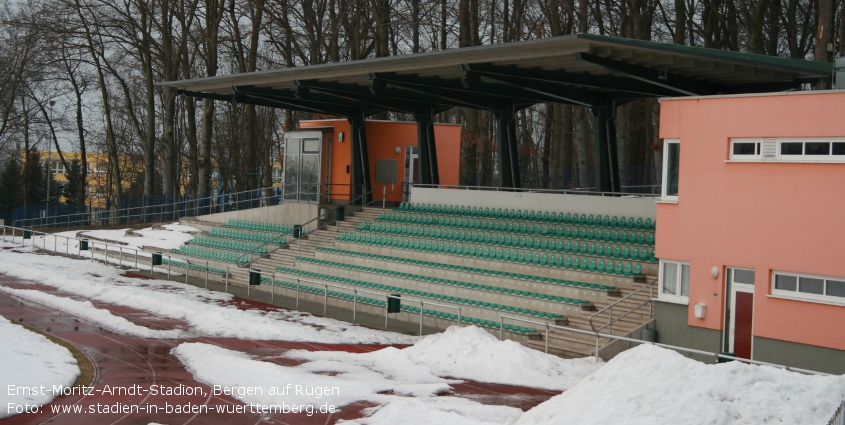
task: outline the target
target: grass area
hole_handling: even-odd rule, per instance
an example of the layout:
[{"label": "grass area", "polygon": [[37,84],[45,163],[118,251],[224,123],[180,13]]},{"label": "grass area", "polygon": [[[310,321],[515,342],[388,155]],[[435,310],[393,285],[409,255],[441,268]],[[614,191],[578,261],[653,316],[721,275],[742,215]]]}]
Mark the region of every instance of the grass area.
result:
[{"label": "grass area", "polygon": [[81,386],[89,386],[93,384],[94,377],[96,372],[94,363],[82,350],[65,340],[37,329],[31,326],[17,322],[10,318],[13,323],[35,333],[42,335],[51,341],[68,349],[76,360],[81,373],[77,378],[73,385],[74,387]]}]

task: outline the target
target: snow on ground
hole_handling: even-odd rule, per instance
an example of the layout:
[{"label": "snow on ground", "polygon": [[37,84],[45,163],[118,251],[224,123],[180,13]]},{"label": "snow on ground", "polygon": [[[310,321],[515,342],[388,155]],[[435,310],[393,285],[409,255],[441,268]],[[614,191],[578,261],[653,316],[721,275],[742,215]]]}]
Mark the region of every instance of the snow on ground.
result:
[{"label": "snow on ground", "polygon": [[[370,409],[375,415],[357,422],[363,424],[391,424],[402,423],[425,424],[462,424],[467,425],[500,424],[513,419],[522,412],[518,408],[485,405],[466,399],[436,395],[448,392],[450,380],[437,377],[428,368],[410,363],[392,364],[390,354],[380,359],[378,353],[397,351],[394,347],[382,350],[371,357],[372,364],[361,364],[317,361],[291,367],[255,360],[242,353],[203,343],[183,343],[172,350],[197,380],[213,386],[234,388],[232,395],[244,403],[278,407],[300,406],[300,412],[318,411],[322,405],[340,407],[354,402],[365,401],[388,406],[380,409]],[[403,419],[397,422],[397,415]]]},{"label": "snow on ground", "polygon": [[841,400],[845,399],[845,376],[810,376],[771,367],[732,362],[721,364],[706,364],[689,359],[673,351],[649,345],[641,345],[617,356],[603,367],[570,390],[547,401],[526,412],[515,424],[519,425],[564,423],[605,425],[622,424],[628,425],[723,424],[814,424],[825,425]]},{"label": "snow on ground", "polygon": [[[180,283],[157,280],[140,280],[121,276],[122,271],[100,263],[49,255],[36,255],[0,249],[0,272],[5,274],[55,287],[62,291],[92,300],[138,309],[163,317],[186,321],[190,326],[190,331],[199,336],[225,337],[252,340],[278,340],[326,343],[357,344],[407,344],[415,342],[419,338],[400,334],[370,329],[331,319],[318,317],[305,313],[280,309],[271,311],[241,310],[231,305],[222,305],[232,299],[231,294],[209,291]],[[5,246],[17,246],[10,244],[1,244]]]},{"label": "snow on ground", "polygon": [[[824,425],[845,395],[845,376],[805,375],[771,367],[750,365],[739,362],[711,365],[689,359],[673,351],[646,345],[626,351],[591,374],[580,364],[567,376],[566,360],[548,359],[565,366],[559,370],[561,380],[571,383],[583,378],[569,390],[522,414],[516,409],[499,406],[480,405],[472,401],[435,395],[447,391],[450,381],[463,362],[447,360],[459,354],[468,361],[476,359],[478,371],[463,372],[487,382],[499,382],[501,376],[495,368],[505,368],[494,359],[501,353],[514,355],[509,365],[517,381],[517,373],[529,373],[518,384],[532,387],[536,375],[529,368],[543,369],[551,366],[541,356],[523,356],[503,342],[487,341],[479,328],[467,327],[428,337],[406,349],[387,348],[375,352],[356,354],[348,353],[288,351],[283,356],[311,360],[293,368],[255,360],[244,354],[200,343],[184,343],[172,351],[196,378],[211,385],[262,389],[263,395],[243,394],[239,399],[245,403],[269,405],[287,404],[320,406],[323,402],[339,406],[357,401],[368,401],[380,405],[366,410],[370,416],[350,422],[355,424],[382,425],[401,423],[428,424],[480,424],[522,425],[581,424],[592,425],[757,424],[768,423]],[[310,393],[296,393],[296,385],[314,388],[337,388],[337,394],[318,397]],[[269,395],[269,388],[293,384],[289,394]],[[485,367],[489,367],[487,376],[479,372]]]},{"label": "snow on ground", "polygon": [[595,363],[592,357],[567,360],[531,349],[513,341],[500,341],[488,332],[475,326],[460,327],[454,326],[441,333],[428,336],[410,347],[401,350],[390,348],[368,353],[359,353],[295,350],[286,352],[285,357],[306,360],[339,367],[349,364],[362,365],[389,365],[390,369],[382,371],[389,374],[401,374],[404,370],[422,366],[432,375],[500,384],[514,385],[553,390],[567,390],[601,367],[602,363]]},{"label": "snow on ground", "polygon": [[191,335],[179,329],[163,330],[156,330],[135,324],[122,317],[114,315],[107,310],[94,307],[90,301],[79,301],[46,293],[40,291],[8,288],[0,286],[0,292],[4,292],[17,297],[29,300],[48,307],[53,308],[95,323],[119,333],[127,334],[143,338],[152,338],[173,339],[190,337]]},{"label": "snow on ground", "polygon": [[[198,380],[213,386],[261,389],[262,394],[245,394],[238,398],[243,402],[265,405],[320,405],[325,402],[339,407],[358,401],[369,401],[380,405],[365,412],[372,415],[354,422],[362,424],[500,424],[516,418],[522,411],[511,407],[483,405],[466,399],[437,395],[448,393],[455,377],[480,381],[552,389],[567,389],[601,366],[587,359],[565,360],[527,348],[511,341],[500,341],[481,328],[470,326],[464,328],[452,327],[443,333],[427,336],[413,346],[403,349],[389,347],[373,352],[363,353],[293,350],[285,352],[283,356],[308,361],[295,367],[288,367],[253,359],[245,354],[201,343],[183,343],[172,351]],[[319,388],[337,388],[337,393],[322,397],[296,392],[296,385]],[[270,394],[271,388],[293,384],[287,394]]]},{"label": "snow on ground", "polygon": [[[178,248],[183,244],[193,239],[194,234],[202,233],[198,228],[174,223],[160,226],[167,230],[148,228],[133,230],[129,228],[121,229],[70,231],[60,232],[45,235],[33,234],[31,241],[23,241],[19,235],[13,239],[17,242],[35,246],[60,253],[78,254],[79,239],[94,238],[89,243],[95,245],[102,250],[106,247],[103,241],[114,243],[108,246],[109,251],[120,251],[121,247],[128,254],[132,254],[134,250],[149,249],[167,251]],[[142,257],[149,257],[151,253],[142,251],[137,254]],[[7,236],[7,241],[12,241],[13,237]]]},{"label": "snow on ground", "polygon": [[[175,249],[193,238],[195,233],[201,233],[199,229],[189,226],[185,226],[174,223],[162,226],[167,230],[148,228],[136,230],[128,229],[91,230],[63,232],[53,234],[60,237],[54,239],[53,235],[46,235],[47,248],[62,251],[67,240],[62,237],[76,237],[80,239],[90,238],[122,244],[128,248],[137,249],[144,247],[165,250]],[[71,251],[75,252],[77,245],[76,241],[70,240]],[[37,238],[36,245],[42,246],[44,242]]]},{"label": "snow on ground", "polygon": [[423,398],[394,398],[385,406],[364,410],[370,416],[355,420],[338,422],[347,425],[387,425],[404,424],[427,425],[498,425],[511,422],[520,415],[521,411],[507,406],[481,405],[473,401],[461,398],[443,396]]},{"label": "snow on ground", "polygon": [[52,390],[54,385],[71,386],[80,374],[76,361],[68,349],[52,342],[45,337],[12,323],[0,315],[0,333],[4,342],[0,345],[0,375],[3,386],[0,396],[0,418],[22,413],[27,404],[41,406],[53,400]]}]

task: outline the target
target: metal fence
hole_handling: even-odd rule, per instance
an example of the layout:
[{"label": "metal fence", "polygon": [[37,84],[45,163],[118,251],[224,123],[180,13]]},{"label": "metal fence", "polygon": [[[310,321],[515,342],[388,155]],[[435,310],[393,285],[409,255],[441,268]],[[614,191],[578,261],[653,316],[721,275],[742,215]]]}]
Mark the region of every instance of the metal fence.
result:
[{"label": "metal fence", "polygon": [[[789,371],[812,375],[817,375],[830,376],[831,374],[799,368],[732,356],[717,352],[710,352],[648,341],[593,331],[590,331],[567,327],[511,316],[501,315],[500,322],[502,327],[506,320],[518,322],[529,323],[544,327],[547,335],[550,329],[560,330],[576,334],[587,335],[591,336],[595,338],[595,358],[597,362],[600,354],[600,342],[602,338],[639,344],[648,344],[677,351],[709,357],[716,361],[720,359],[731,361],[738,361],[749,364],[771,366]],[[548,336],[546,339],[545,352],[548,353]],[[500,332],[499,339],[503,338],[500,326]]]},{"label": "metal fence", "polygon": [[[277,205],[287,202],[306,203],[329,203],[333,201],[342,201],[353,202],[353,195],[362,191],[346,184],[297,185],[288,184],[284,186],[205,196],[182,195],[174,196],[146,196],[142,198],[126,198],[118,204],[107,202],[105,208],[74,204],[59,204],[19,207],[12,212],[9,223],[17,227],[30,228],[79,228],[115,225],[154,223],[169,221],[176,221],[183,217],[189,217]],[[357,199],[363,201],[360,195]]]},{"label": "metal fence", "polygon": [[[289,290],[298,310],[303,289],[303,283],[323,287],[323,316],[328,310],[329,288],[352,295],[353,323],[356,322],[359,300],[361,295],[368,295],[387,301],[400,298],[403,303],[419,304],[419,335],[423,334],[424,313],[428,307],[457,312],[456,320],[442,318],[460,324],[463,319],[463,311],[461,307],[409,297],[401,297],[397,294],[357,288],[298,276],[275,272],[264,272],[252,268],[244,269],[226,265],[225,270],[209,267],[209,261],[193,259],[167,253],[150,252],[127,247],[117,244],[47,233],[11,226],[3,225],[1,238],[5,242],[19,243],[23,247],[46,251],[71,258],[94,261],[138,271],[149,271],[151,277],[156,272],[167,276],[168,280],[185,277],[183,282],[187,283],[191,273],[204,275],[204,286],[207,290],[210,277],[223,275],[224,291],[228,294],[230,277],[238,275],[248,278],[255,272],[272,277],[270,291],[270,298],[272,304],[283,280],[297,284]],[[386,302],[384,309],[384,329],[388,328],[388,306]],[[163,265],[153,265],[153,254],[161,255]],[[250,295],[251,285],[246,285],[248,299]],[[72,240],[76,244],[71,250]]]}]

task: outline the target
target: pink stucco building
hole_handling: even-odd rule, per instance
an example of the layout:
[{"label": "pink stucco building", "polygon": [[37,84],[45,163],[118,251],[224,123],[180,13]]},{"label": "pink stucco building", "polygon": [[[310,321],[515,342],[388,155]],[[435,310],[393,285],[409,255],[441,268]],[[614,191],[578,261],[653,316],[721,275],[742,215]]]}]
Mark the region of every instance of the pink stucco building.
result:
[{"label": "pink stucco building", "polygon": [[662,99],[660,117],[660,137],[664,139],[664,188],[657,207],[656,256],[661,259],[658,298],[655,308],[655,324],[660,342],[714,351],[735,352],[738,356],[830,372],[845,373],[845,178],[845,91],[813,91],[803,92]]}]

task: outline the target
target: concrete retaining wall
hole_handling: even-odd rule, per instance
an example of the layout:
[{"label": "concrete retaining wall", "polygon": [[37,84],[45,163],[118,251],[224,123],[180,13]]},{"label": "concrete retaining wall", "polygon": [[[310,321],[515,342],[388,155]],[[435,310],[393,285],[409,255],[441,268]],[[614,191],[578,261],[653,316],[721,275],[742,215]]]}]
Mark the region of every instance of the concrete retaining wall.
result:
[{"label": "concrete retaining wall", "polygon": [[[224,224],[230,219],[235,219],[271,223],[292,225],[301,224],[316,218],[319,211],[319,206],[315,204],[286,203],[279,205],[255,208],[244,210],[204,215],[196,217],[197,220]],[[317,223],[315,222],[307,226],[306,230],[309,232],[316,229]]]},{"label": "concrete retaining wall", "polygon": [[656,209],[655,198],[621,197],[544,193],[516,192],[483,190],[445,189],[414,187],[411,194],[411,202],[418,203],[431,203],[509,209],[525,209],[555,212],[566,212],[582,214],[621,215],[656,219]]}]

